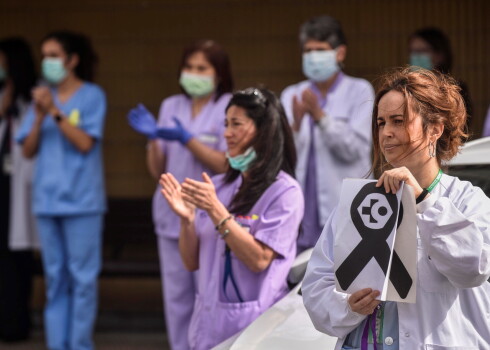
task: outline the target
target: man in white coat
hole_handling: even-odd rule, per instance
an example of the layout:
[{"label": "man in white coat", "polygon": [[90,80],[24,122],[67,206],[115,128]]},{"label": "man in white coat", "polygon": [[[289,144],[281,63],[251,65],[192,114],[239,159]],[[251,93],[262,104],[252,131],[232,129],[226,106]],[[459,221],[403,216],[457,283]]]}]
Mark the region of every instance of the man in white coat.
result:
[{"label": "man in white coat", "polygon": [[371,117],[374,95],[373,89],[369,82],[363,79],[351,77],[341,71],[347,52],[346,40],[340,24],[336,19],[328,16],[320,16],[309,20],[301,26],[299,38],[303,53],[303,72],[308,79],[288,87],[283,91],[281,99],[294,133],[298,159],[296,174],[305,195],[305,214],[301,233],[298,239],[298,253],[315,245],[323,226],[339,199],[341,183],[344,178],[359,178],[367,175],[371,166]]}]

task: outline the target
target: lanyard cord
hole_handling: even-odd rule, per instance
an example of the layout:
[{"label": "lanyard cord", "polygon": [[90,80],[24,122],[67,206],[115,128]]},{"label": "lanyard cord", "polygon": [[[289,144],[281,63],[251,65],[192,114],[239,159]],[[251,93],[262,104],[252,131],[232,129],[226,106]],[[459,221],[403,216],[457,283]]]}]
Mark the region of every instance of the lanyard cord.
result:
[{"label": "lanyard cord", "polygon": [[441,178],[443,173],[441,169],[440,168],[436,177],[430,185],[426,188],[424,188],[420,195],[416,198],[416,204],[418,204],[424,200],[428,193],[430,193],[440,181]]},{"label": "lanyard cord", "polygon": [[436,177],[431,184],[427,187],[427,191],[430,192],[434,189],[435,186],[439,183],[443,173],[441,169],[440,168]]},{"label": "lanyard cord", "polygon": [[240,302],[243,302],[243,298],[242,298],[233,274],[231,256],[231,251],[227,244],[225,250],[225,264],[224,268],[223,287],[223,291],[225,296],[227,296],[226,290],[226,286],[229,279],[231,280],[232,284],[233,287],[238,298]]},{"label": "lanyard cord", "polygon": [[376,307],[373,313],[369,315],[368,315],[364,328],[361,341],[361,350],[368,350],[368,343],[369,333],[370,327],[373,337],[373,350],[377,350],[377,344],[376,323],[376,318],[379,307]]}]

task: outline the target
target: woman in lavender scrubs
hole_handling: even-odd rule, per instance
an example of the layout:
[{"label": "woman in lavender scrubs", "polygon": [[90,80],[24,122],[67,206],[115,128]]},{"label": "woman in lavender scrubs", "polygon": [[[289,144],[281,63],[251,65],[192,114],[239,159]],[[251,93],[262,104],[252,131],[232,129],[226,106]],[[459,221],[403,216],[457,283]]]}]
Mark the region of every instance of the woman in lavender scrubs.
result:
[{"label": "woman in lavender scrubs", "polygon": [[191,271],[199,269],[198,293],[189,331],[189,342],[192,349],[209,349],[246,327],[268,308],[287,293],[286,277],[295,256],[297,234],[303,214],[304,204],[301,189],[294,177],[296,155],[292,135],[283,109],[277,97],[269,91],[252,88],[235,93],[227,107],[225,137],[228,148],[227,156],[230,166],[227,173],[210,179],[206,173],[202,174],[203,182],[187,179],[181,184],[170,172],[161,176],[162,193],[181,221],[179,248],[185,265]]},{"label": "woman in lavender scrubs", "polygon": [[[180,76],[179,80],[183,93],[169,97],[162,102],[157,125],[150,113],[142,104],[129,113],[130,124],[133,128],[149,137],[147,156],[147,163],[150,173],[157,180],[163,172],[171,172],[180,182],[187,178],[200,179],[203,170],[214,174],[225,172],[227,167],[225,155],[226,145],[223,137],[225,109],[230,99],[233,84],[228,56],[219,44],[211,40],[202,40],[194,43],[184,50],[179,68]],[[178,244],[180,225],[179,218],[169,208],[158,187],[153,198],[153,219],[158,240],[162,279],[166,322],[169,341],[173,350],[189,350],[187,337],[189,324],[193,308],[195,295],[195,273],[186,270],[179,255]]]}]

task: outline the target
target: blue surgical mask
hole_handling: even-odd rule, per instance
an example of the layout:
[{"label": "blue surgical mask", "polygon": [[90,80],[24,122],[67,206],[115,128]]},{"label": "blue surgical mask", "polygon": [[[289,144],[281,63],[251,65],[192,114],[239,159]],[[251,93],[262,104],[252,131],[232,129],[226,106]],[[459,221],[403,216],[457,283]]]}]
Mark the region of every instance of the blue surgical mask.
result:
[{"label": "blue surgical mask", "polygon": [[433,68],[432,60],[430,55],[426,53],[412,53],[410,56],[410,64],[411,66],[415,66],[429,70],[432,70]]},{"label": "blue surgical mask", "polygon": [[60,58],[45,57],[42,62],[42,70],[43,76],[49,83],[54,84],[58,84],[65,79],[67,75],[67,71],[63,64],[63,60]]},{"label": "blue surgical mask", "polygon": [[337,51],[335,50],[317,50],[303,53],[303,74],[311,80],[315,82],[322,82],[327,80],[340,70],[340,68],[336,59]]},{"label": "blue surgical mask", "polygon": [[7,73],[3,66],[0,66],[0,82],[4,82],[7,78]]},{"label": "blue surgical mask", "polygon": [[226,152],[226,156],[228,159],[230,166],[234,169],[239,171],[243,173],[247,171],[254,160],[256,159],[257,155],[255,151],[252,147],[250,147],[242,154],[238,155],[234,157],[231,157],[228,152]]}]

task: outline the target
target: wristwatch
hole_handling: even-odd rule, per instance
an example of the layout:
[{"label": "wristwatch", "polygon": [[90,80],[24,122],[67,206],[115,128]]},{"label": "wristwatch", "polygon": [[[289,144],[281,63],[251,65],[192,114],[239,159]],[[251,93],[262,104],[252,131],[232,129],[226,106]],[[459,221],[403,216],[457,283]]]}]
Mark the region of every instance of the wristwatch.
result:
[{"label": "wristwatch", "polygon": [[54,114],[54,119],[56,123],[60,123],[61,122],[63,118],[62,115],[58,114],[57,114],[55,116]]}]

